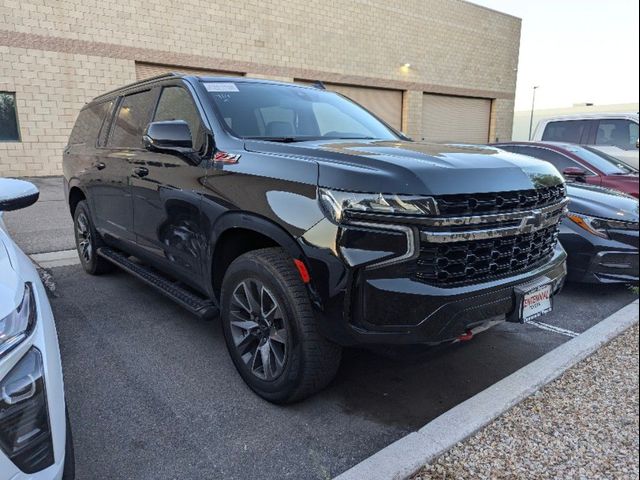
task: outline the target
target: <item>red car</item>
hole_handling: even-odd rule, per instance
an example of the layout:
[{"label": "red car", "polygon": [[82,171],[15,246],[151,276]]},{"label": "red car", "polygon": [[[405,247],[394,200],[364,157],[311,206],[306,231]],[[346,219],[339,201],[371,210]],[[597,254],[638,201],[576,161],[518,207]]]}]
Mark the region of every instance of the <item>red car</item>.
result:
[{"label": "red car", "polygon": [[497,148],[547,161],[554,165],[564,176],[569,181],[576,181],[618,190],[637,198],[639,197],[639,178],[638,171],[614,158],[602,152],[588,146],[582,146],[566,143],[544,142],[511,142],[492,144]]}]

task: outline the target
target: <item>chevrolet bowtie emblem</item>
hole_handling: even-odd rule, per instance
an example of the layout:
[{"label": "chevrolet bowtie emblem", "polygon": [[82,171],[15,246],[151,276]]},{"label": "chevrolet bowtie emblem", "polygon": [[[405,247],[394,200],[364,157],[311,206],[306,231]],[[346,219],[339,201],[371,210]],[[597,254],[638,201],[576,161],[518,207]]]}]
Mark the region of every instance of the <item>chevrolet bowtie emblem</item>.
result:
[{"label": "chevrolet bowtie emblem", "polygon": [[544,216],[541,210],[533,210],[531,213],[522,219],[521,228],[523,230],[528,230],[537,229],[541,227],[544,220]]}]

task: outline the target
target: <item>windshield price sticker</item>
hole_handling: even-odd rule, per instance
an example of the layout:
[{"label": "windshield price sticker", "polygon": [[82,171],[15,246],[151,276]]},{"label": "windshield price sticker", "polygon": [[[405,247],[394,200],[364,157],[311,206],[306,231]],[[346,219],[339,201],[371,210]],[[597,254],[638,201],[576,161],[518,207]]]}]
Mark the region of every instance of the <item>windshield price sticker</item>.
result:
[{"label": "windshield price sticker", "polygon": [[239,92],[238,88],[234,83],[226,82],[212,82],[208,83],[205,83],[205,87],[208,92]]}]

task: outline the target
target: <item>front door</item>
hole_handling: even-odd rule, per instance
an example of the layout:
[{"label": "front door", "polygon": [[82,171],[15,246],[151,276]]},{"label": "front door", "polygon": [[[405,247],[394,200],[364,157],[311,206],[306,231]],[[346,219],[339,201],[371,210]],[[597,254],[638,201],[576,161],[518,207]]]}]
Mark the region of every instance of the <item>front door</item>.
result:
[{"label": "front door", "polygon": [[204,247],[200,219],[200,203],[206,163],[202,160],[205,141],[205,135],[200,114],[189,91],[178,83],[162,87],[152,121],[183,120],[188,123],[192,136],[193,154],[183,154],[168,152],[146,151],[136,157],[132,165],[131,183],[134,206],[134,227],[138,249],[147,262],[194,286],[198,286],[202,278],[201,257]]}]

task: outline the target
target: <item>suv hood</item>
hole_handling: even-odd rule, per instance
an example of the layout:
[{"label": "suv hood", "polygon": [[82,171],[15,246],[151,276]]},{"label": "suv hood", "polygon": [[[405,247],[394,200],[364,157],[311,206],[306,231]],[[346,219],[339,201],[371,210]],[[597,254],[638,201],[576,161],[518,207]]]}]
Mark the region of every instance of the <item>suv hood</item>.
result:
[{"label": "suv hood", "polygon": [[639,204],[637,200],[623,193],[613,190],[605,189],[597,186],[569,184],[567,186],[567,194],[570,200],[569,210],[576,213],[603,218],[613,219],[632,222],[639,222]]},{"label": "suv hood", "polygon": [[347,140],[321,140],[296,143],[282,143],[259,141],[247,141],[244,148],[249,151],[307,157],[316,161],[319,167],[318,185],[322,187],[361,192],[424,195],[439,195],[524,190],[561,183],[563,179],[555,168],[549,163],[490,147],[459,145],[443,145],[405,141]]}]

